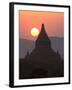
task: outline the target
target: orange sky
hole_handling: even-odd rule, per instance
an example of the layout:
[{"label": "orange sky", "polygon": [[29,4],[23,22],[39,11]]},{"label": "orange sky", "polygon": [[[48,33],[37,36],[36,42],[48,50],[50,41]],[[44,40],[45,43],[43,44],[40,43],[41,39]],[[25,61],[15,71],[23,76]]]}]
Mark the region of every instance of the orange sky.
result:
[{"label": "orange sky", "polygon": [[19,11],[19,22],[20,34],[20,38],[30,39],[31,40],[35,40],[36,38],[37,37],[32,37],[31,34],[31,29],[35,27],[39,29],[39,32],[41,30],[41,26],[43,22],[44,23],[46,31],[48,35],[49,36],[54,37],[52,36],[57,37],[63,37],[64,33],[64,13],[60,12],[46,12],[32,11]]}]

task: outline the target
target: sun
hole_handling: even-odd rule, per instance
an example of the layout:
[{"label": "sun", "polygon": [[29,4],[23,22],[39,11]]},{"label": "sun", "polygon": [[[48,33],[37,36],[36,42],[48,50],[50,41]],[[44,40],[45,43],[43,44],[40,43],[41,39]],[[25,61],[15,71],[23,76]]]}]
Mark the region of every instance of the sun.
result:
[{"label": "sun", "polygon": [[39,30],[36,28],[32,28],[31,30],[31,34],[33,37],[37,37],[39,33]]}]

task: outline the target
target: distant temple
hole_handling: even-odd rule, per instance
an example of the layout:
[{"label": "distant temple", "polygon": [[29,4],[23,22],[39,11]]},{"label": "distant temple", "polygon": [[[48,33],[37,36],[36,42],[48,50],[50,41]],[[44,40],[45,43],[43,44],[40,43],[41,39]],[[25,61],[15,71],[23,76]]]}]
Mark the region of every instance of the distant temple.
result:
[{"label": "distant temple", "polygon": [[41,31],[39,34],[37,39],[35,43],[35,47],[33,51],[29,54],[28,51],[26,57],[24,59],[20,60],[20,68],[18,69],[20,69],[19,73],[20,71],[19,77],[20,79],[27,78],[37,78],[52,77],[63,77],[64,75],[64,61],[60,56],[57,50],[57,53],[55,52],[54,51],[51,47],[51,42],[47,34],[45,29],[44,24],[42,24]]}]

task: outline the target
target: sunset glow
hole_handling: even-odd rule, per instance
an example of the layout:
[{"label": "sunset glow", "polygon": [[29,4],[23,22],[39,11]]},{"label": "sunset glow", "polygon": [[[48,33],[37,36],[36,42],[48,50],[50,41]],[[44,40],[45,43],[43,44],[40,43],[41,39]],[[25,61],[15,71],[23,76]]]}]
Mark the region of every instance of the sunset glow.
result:
[{"label": "sunset glow", "polygon": [[31,30],[31,34],[33,37],[37,37],[39,33],[39,30],[36,28],[32,28]]},{"label": "sunset glow", "polygon": [[[19,22],[20,34],[20,38],[23,38],[32,40],[36,40],[38,33],[40,32],[42,24],[44,24],[46,31],[49,37],[63,37],[64,35],[64,13],[62,12],[52,12],[42,11],[44,12],[40,11],[27,11],[21,10],[23,11],[19,11]],[[31,31],[32,29],[32,28],[36,27],[39,31],[39,32],[34,30],[35,31]]]}]

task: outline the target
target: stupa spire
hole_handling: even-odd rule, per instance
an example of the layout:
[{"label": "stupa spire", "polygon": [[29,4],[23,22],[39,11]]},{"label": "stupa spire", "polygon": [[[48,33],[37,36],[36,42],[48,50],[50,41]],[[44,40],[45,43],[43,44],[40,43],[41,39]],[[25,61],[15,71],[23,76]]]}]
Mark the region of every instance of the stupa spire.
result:
[{"label": "stupa spire", "polygon": [[43,23],[41,29],[44,33],[45,31],[45,27]]},{"label": "stupa spire", "polygon": [[38,46],[42,47],[40,46],[46,47],[50,47],[51,46],[49,38],[46,32],[44,24],[42,24],[41,29],[41,30],[36,41],[36,47],[40,47]]}]

